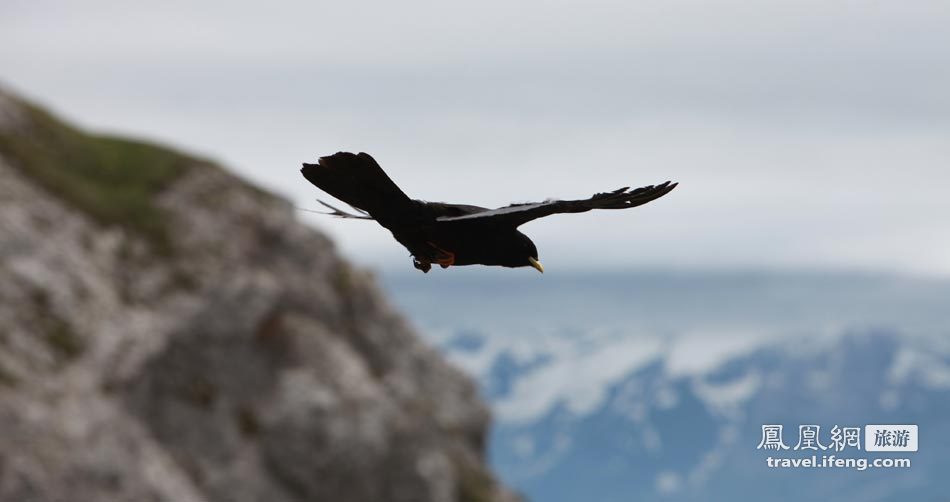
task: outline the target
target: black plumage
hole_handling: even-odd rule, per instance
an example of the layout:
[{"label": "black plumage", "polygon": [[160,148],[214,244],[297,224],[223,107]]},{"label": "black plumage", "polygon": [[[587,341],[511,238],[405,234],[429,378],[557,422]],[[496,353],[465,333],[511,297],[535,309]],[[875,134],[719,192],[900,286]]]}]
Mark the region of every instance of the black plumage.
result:
[{"label": "black plumage", "polygon": [[302,175],[320,189],[355,208],[359,214],[348,213],[322,201],[332,215],[347,218],[375,220],[393,233],[394,238],[410,251],[415,268],[427,273],[435,262],[443,267],[478,264],[511,267],[532,266],[543,273],[535,244],[518,230],[519,226],[535,219],[559,213],[578,213],[598,209],[625,209],[645,204],[670,192],[677,184],[668,182],[632,189],[625,187],[611,192],[599,193],[583,200],[552,200],[535,203],[513,204],[502,208],[492,209],[469,205],[427,202],[410,198],[394,183],[370,155],[341,152],[320,159],[317,164],[303,164]]}]

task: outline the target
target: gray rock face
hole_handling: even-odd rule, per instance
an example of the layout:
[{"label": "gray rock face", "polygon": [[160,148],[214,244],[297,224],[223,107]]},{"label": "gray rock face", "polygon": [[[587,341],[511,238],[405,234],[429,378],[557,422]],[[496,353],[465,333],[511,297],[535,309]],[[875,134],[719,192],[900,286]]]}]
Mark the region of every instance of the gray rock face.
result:
[{"label": "gray rock face", "polygon": [[[516,498],[496,483],[484,465],[483,450],[489,415],[472,382],[444,362],[439,354],[418,340],[400,316],[387,305],[367,273],[347,265],[324,236],[296,222],[290,205],[208,165],[190,167],[150,199],[170,230],[171,252],[157,253],[150,239],[125,226],[99,222],[36,181],[25,158],[12,158],[0,153],[0,500],[22,502],[89,501],[249,502],[254,501],[502,501]],[[0,136],[29,130],[31,115],[19,99],[0,92]]]}]

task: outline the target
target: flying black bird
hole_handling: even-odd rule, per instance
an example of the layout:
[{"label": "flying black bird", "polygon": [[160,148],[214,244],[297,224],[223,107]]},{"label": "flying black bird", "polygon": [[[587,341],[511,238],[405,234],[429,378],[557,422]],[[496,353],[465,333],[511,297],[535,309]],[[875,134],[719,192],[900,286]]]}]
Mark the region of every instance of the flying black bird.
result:
[{"label": "flying black bird", "polygon": [[369,154],[340,152],[331,156],[319,158],[318,164],[303,164],[302,174],[311,183],[331,195],[355,208],[359,214],[348,213],[322,201],[318,201],[329,209],[331,215],[347,218],[374,220],[392,232],[395,239],[408,249],[412,256],[415,268],[427,273],[434,262],[443,267],[478,264],[511,267],[530,266],[543,273],[536,246],[527,236],[517,230],[519,226],[535,219],[559,213],[578,213],[596,209],[621,209],[639,206],[669,193],[677,184],[668,182],[632,189],[626,187],[610,192],[596,194],[586,200],[549,200],[544,202],[515,204],[496,209],[489,209],[477,206],[424,201],[411,199],[393,182]]}]

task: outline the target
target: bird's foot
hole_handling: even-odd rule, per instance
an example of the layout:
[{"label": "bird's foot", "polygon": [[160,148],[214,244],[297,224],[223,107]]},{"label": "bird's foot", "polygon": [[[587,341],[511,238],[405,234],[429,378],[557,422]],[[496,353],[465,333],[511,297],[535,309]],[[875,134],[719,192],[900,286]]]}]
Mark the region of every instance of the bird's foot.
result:
[{"label": "bird's foot", "polygon": [[439,264],[443,269],[447,268],[455,263],[455,254],[449,251],[443,249],[431,242],[426,242],[437,251],[435,258],[435,263]]},{"label": "bird's foot", "polygon": [[431,269],[431,263],[427,261],[422,261],[415,257],[413,257],[413,265],[416,269],[420,270],[424,273],[428,273]]}]

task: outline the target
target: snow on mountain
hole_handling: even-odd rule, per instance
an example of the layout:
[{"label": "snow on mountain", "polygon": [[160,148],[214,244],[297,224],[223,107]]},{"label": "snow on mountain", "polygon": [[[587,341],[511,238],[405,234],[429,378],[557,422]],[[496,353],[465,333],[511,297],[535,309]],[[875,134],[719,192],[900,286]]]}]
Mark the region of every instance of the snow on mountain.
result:
[{"label": "snow on mountain", "polygon": [[[935,437],[948,437],[950,426],[945,420],[950,387],[950,354],[936,339],[885,332],[862,332],[810,339],[781,338],[757,343],[723,344],[707,351],[687,346],[694,340],[689,336],[666,343],[656,338],[633,337],[553,338],[528,356],[524,345],[508,353],[495,339],[472,352],[451,352],[453,358],[471,360],[493,350],[495,363],[485,366],[487,372],[478,375],[491,399],[498,419],[491,443],[492,461],[509,483],[522,489],[534,500],[646,500],[701,500],[709,490],[724,494],[745,484],[751,493],[768,489],[763,482],[773,475],[785,482],[789,476],[762,470],[766,455],[756,450],[762,424],[786,423],[786,430],[795,432],[800,424],[818,422],[828,429],[837,424],[914,423]],[[950,462],[933,454],[947,449],[931,441],[929,451],[915,456],[927,459],[916,471],[887,473],[888,479],[924,494],[932,488],[924,482],[912,483],[912,477],[950,467]],[[810,479],[803,473],[791,473],[807,486]],[[801,493],[817,496],[823,493],[821,486]],[[856,481],[847,473],[840,473],[846,485]]]},{"label": "snow on mountain", "polygon": [[[535,501],[722,500],[797,500],[828,499],[871,500],[926,499],[944,495],[950,486],[941,475],[950,465],[940,454],[950,449],[950,339],[946,338],[950,318],[948,281],[842,274],[649,274],[638,275],[547,278],[540,284],[502,276],[390,280],[388,286],[433,342],[443,348],[454,362],[478,379],[497,419],[490,438],[490,461],[503,478]],[[870,473],[851,470],[769,471],[759,445],[762,424],[783,424],[792,447],[801,424],[820,424],[824,435],[833,427],[874,423],[920,424],[922,450],[913,454],[913,468]],[[437,302],[450,294],[454,302]]]}]

